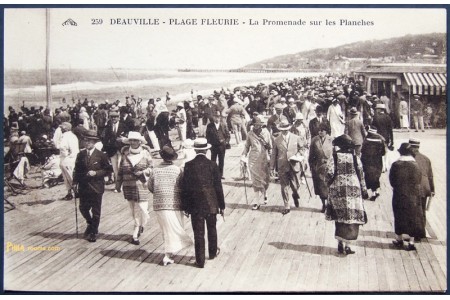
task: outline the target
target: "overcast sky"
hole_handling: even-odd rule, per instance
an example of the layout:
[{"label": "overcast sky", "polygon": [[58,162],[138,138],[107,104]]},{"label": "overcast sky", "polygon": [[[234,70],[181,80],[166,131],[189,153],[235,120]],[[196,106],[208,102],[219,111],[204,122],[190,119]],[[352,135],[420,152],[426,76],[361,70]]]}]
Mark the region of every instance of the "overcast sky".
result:
[{"label": "overcast sky", "polygon": [[[113,9],[97,8],[95,9],[51,9],[51,40],[50,55],[52,68],[145,68],[149,69],[196,68],[234,68],[276,56],[319,48],[333,47],[359,41],[403,36],[407,34],[417,34],[437,32],[446,32],[446,17],[444,9],[351,9],[259,8],[233,8],[223,9],[188,8],[184,9],[174,8],[139,8]],[[39,69],[45,67],[45,9],[5,9],[5,68],[28,69]],[[239,26],[201,25],[169,25],[170,19],[197,19],[198,24],[204,19],[238,19]],[[111,25],[111,18],[159,19],[160,26],[119,25]],[[263,19],[274,21],[305,21],[306,25],[279,26],[262,24]],[[349,26],[340,24],[341,19],[356,21],[373,22],[374,25]],[[76,22],[78,26],[62,25],[69,18]],[[103,19],[102,25],[92,25],[92,19]],[[336,21],[336,26],[325,25],[325,20]],[[249,25],[250,19],[259,21],[259,25]],[[322,21],[321,25],[311,25],[310,21]]]}]

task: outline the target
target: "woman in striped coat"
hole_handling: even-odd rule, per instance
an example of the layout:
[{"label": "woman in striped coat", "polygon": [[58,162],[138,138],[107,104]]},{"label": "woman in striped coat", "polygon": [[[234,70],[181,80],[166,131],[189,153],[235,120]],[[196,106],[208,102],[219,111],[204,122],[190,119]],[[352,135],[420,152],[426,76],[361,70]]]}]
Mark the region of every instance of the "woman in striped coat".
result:
[{"label": "woman in striped coat", "polygon": [[148,211],[148,205],[150,194],[147,187],[147,179],[153,166],[152,158],[150,152],[150,148],[146,146],[144,137],[138,132],[130,131],[127,138],[123,142],[130,145],[122,148],[121,153],[122,153],[118,175],[118,181],[117,185],[119,188],[122,186],[124,197],[128,202],[131,210],[131,214],[134,221],[134,229],[131,244],[140,245],[139,238],[149,218]]}]

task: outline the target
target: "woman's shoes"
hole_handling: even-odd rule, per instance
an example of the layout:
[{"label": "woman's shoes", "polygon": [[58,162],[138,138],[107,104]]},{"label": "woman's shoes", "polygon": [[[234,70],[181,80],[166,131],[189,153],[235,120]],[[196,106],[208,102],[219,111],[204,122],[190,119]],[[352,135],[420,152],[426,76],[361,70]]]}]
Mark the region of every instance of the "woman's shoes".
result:
[{"label": "woman's shoes", "polygon": [[324,203],[322,207],[321,213],[325,213],[326,209],[326,205]]},{"label": "woman's shoes", "polygon": [[144,232],[144,227],[143,226],[139,226],[138,237],[139,239],[140,235]]},{"label": "woman's shoes", "polygon": [[374,201],[378,198],[380,194],[377,192],[376,191],[374,195],[370,197],[370,201]]},{"label": "woman's shoes", "polygon": [[252,210],[259,210],[260,206],[259,204],[254,204],[252,208]]},{"label": "woman's shoes", "polygon": [[346,255],[350,254],[354,254],[356,252],[352,250],[351,249],[351,248],[347,246],[346,245],[345,250]]},{"label": "woman's shoes", "polygon": [[345,253],[344,252],[344,247],[342,242],[338,242],[338,252],[341,254]]},{"label": "woman's shoes", "polygon": [[396,248],[403,248],[404,244],[403,240],[393,240],[392,243]]},{"label": "woman's shoes", "polygon": [[136,239],[133,237],[130,242],[132,243],[130,244],[139,245],[140,245],[140,243],[139,239]]},{"label": "woman's shoes", "polygon": [[290,209],[285,209],[281,212],[283,216],[289,213],[290,213]]},{"label": "woman's shoes", "polygon": [[265,195],[264,200],[264,205],[267,205],[268,201],[267,197]]},{"label": "woman's shoes", "polygon": [[169,264],[173,264],[174,262],[175,261],[166,256],[164,256],[163,261],[163,265],[166,266]]}]

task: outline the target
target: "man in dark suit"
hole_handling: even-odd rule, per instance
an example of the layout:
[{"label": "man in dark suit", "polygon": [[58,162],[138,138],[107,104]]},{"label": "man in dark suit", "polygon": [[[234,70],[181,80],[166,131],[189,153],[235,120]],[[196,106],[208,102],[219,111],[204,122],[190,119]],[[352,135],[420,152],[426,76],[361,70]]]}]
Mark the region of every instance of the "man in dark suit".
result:
[{"label": "man in dark suit", "polygon": [[322,106],[318,105],[315,110],[316,114],[316,117],[311,120],[309,124],[310,133],[311,135],[311,139],[314,137],[319,135],[319,124],[323,123],[328,125],[326,126],[328,126],[327,134],[331,134],[331,127],[329,122],[325,116],[324,115],[324,111]]},{"label": "man in dark suit", "polygon": [[230,134],[227,127],[225,122],[221,120],[221,114],[217,110],[213,116],[213,122],[208,124],[206,131],[206,137],[207,141],[211,144],[211,160],[215,163],[218,157],[218,164],[220,172],[221,178],[224,179],[223,173],[224,167],[224,162],[226,147],[230,140]]},{"label": "man in dark suit", "polygon": [[426,225],[426,211],[427,201],[428,197],[434,197],[435,193],[435,190],[433,174],[430,158],[419,152],[420,140],[416,138],[410,138],[409,143],[411,146],[411,150],[416,161],[422,174],[421,183],[420,195],[421,201],[424,220],[423,224]]},{"label": "man in dark suit", "polygon": [[89,242],[96,242],[96,234],[98,234],[98,229],[100,221],[102,199],[105,183],[104,178],[110,168],[108,158],[105,154],[94,147],[95,143],[99,140],[97,133],[93,130],[88,130],[84,137],[85,143],[85,149],[77,154],[73,176],[73,188],[80,197],[80,203],[79,207],[80,211],[87,223],[87,227],[84,234],[88,239]]},{"label": "man in dark suit", "polygon": [[[109,116],[110,120],[107,124],[105,131],[103,142],[103,151],[107,153],[110,158],[114,174],[115,181],[117,180],[119,167],[120,158],[121,156],[120,151],[123,146],[122,139],[127,137],[128,132],[127,127],[123,122],[119,121],[119,113],[116,111],[110,111]],[[120,186],[116,185],[115,190],[116,192],[120,191]],[[111,179],[107,184],[112,184]]]},{"label": "man in dark suit", "polygon": [[182,184],[182,203],[183,209],[186,213],[191,215],[191,220],[194,233],[196,264],[199,268],[203,268],[205,263],[205,220],[207,229],[209,258],[213,259],[221,252],[217,245],[216,215],[219,213],[223,215],[225,207],[224,197],[220,173],[216,163],[210,160],[206,156],[206,152],[211,146],[205,138],[199,138],[194,141],[193,149],[198,153],[195,158],[185,164],[184,173],[189,175],[183,177]]}]

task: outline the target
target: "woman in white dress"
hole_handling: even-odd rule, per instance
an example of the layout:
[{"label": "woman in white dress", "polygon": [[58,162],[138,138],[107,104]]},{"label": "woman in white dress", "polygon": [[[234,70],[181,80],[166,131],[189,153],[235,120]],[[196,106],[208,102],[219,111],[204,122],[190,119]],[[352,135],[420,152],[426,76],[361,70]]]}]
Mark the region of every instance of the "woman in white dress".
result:
[{"label": "woman in white dress", "polygon": [[345,130],[345,118],[339,103],[338,99],[334,98],[332,102],[332,105],[330,105],[327,114],[327,119],[329,120],[331,128],[331,137],[334,138],[338,136],[343,135]]},{"label": "woman in white dress", "polygon": [[156,214],[163,235],[165,254],[163,261],[163,265],[175,263],[172,257],[173,253],[177,252],[193,244],[191,239],[184,230],[184,215],[182,210],[180,185],[183,174],[182,170],[177,166],[172,163],[178,156],[174,149],[168,146],[163,146],[160,155],[163,161],[160,165],[154,167],[150,174],[148,182],[148,188],[153,194],[153,208]]}]

